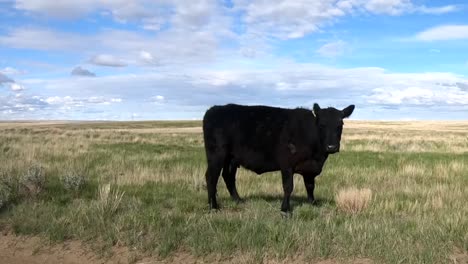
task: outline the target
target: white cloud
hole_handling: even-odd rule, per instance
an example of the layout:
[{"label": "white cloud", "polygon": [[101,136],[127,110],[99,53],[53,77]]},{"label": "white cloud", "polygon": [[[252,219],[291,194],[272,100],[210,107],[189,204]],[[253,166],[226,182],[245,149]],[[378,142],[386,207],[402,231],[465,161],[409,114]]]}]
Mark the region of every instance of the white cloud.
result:
[{"label": "white cloud", "polygon": [[[365,13],[396,15],[415,12],[431,14],[442,14],[459,10],[458,6],[452,5],[433,7],[421,5],[416,5],[410,0],[300,0],[294,1],[280,0],[273,3],[262,0],[233,0],[234,8],[229,11],[221,2],[213,0],[188,1],[182,0],[85,0],[67,1],[45,0],[16,0],[15,8],[31,14],[42,14],[48,17],[69,18],[75,18],[96,12],[109,15],[119,22],[136,21],[142,28],[152,31],[172,31],[172,35],[176,32],[183,37],[202,32],[218,37],[236,37],[231,28],[235,19],[226,14],[231,11],[239,12],[246,29],[246,34],[251,39],[271,36],[282,39],[299,38],[319,30],[340,18],[350,14]],[[50,50],[77,49],[81,47],[89,48],[89,43],[100,43],[101,38],[88,39],[83,42],[66,34],[54,35],[53,32],[41,31],[37,29],[17,30],[8,36],[0,37],[0,44],[21,48],[28,48],[32,47],[44,50]],[[197,43],[195,38],[194,41],[184,43]],[[81,35],[79,39],[85,38]]]},{"label": "white cloud", "polygon": [[121,103],[123,99],[119,98],[107,98],[100,96],[83,97],[61,96],[52,96],[44,98],[39,96],[35,98],[43,102],[47,103],[49,105],[53,105],[58,106],[62,108],[67,108],[69,109],[73,107],[88,107],[91,105],[109,105],[115,103]]},{"label": "white cloud", "polygon": [[256,49],[249,47],[242,47],[239,52],[240,52],[241,55],[248,58],[255,58],[257,54],[257,53]]},{"label": "white cloud", "polygon": [[157,61],[155,57],[149,52],[142,50],[144,51],[140,51],[139,58],[140,56],[140,60],[146,64],[154,65],[157,64]]},{"label": "white cloud", "polygon": [[82,97],[64,96],[49,96],[35,95],[23,93],[17,93],[8,95],[0,94],[0,119],[12,120],[19,119],[83,119],[83,116],[92,116],[104,119],[108,119],[111,117],[108,114],[110,108],[124,101],[120,98],[113,98],[107,99],[101,96]]},{"label": "white cloud", "polygon": [[71,71],[71,75],[73,76],[90,77],[96,77],[96,74],[90,71],[79,66],[77,67],[76,67]]},{"label": "white cloud", "polygon": [[[155,37],[145,35],[134,32],[121,30],[104,30],[93,35],[82,35],[59,32],[47,29],[39,29],[19,28],[12,30],[5,35],[0,37],[0,46],[2,45],[13,48],[52,51],[50,50],[66,51],[76,53],[84,52],[88,53],[100,54],[90,59],[90,62],[97,65],[120,67],[135,63],[152,64],[156,63],[163,64],[177,64],[181,63],[185,64],[207,62],[213,60],[218,51],[219,47],[218,37],[215,34],[216,30],[187,31],[181,30],[173,30],[162,32]],[[147,60],[152,58],[158,61]]]},{"label": "white cloud", "polygon": [[441,25],[443,26],[438,26],[430,28],[419,33],[414,37],[414,40],[423,41],[434,41],[451,40],[468,39],[468,25]]},{"label": "white cloud", "polygon": [[254,34],[265,34],[280,38],[300,38],[307,34],[318,30],[321,25],[325,22],[345,15],[345,11],[339,8],[335,5],[335,1],[328,0],[322,1],[309,0],[293,1],[284,0],[276,1],[274,5],[270,1],[253,0],[255,1],[239,0],[234,2],[237,9],[241,10],[245,13],[244,18],[245,22],[248,26],[248,30]]},{"label": "white cloud", "polygon": [[459,7],[458,7],[454,5],[450,5],[438,7],[427,7],[423,5],[416,8],[416,11],[427,14],[436,14],[436,15],[449,13],[454,12],[459,10]]},{"label": "white cloud", "polygon": [[74,101],[72,97],[68,96],[61,97],[57,96],[52,96],[54,97],[49,97],[45,99],[40,99],[43,101],[44,101],[49,104],[69,104],[73,102]]},{"label": "white cloud", "polygon": [[71,33],[57,32],[49,29],[33,28],[17,28],[12,30],[8,34],[0,36],[0,45],[2,45],[14,48],[45,50],[72,50],[74,51],[79,50],[88,44],[82,42],[83,38],[78,35],[70,34]]},{"label": "white cloud", "polygon": [[437,7],[432,7],[420,6],[413,4],[411,0],[324,0],[320,1],[312,0],[299,0],[295,1],[283,0],[272,2],[261,0],[234,0],[235,8],[243,12],[244,14],[243,18],[249,32],[255,35],[267,35],[283,39],[296,38],[300,38],[310,33],[318,31],[327,24],[333,23],[338,19],[347,15],[365,12],[375,14],[398,15],[417,12],[431,14],[439,14],[457,11],[457,7],[452,5]]},{"label": "white cloud", "polygon": [[97,0],[83,0],[67,1],[45,0],[16,0],[16,9],[35,14],[42,14],[48,17],[71,19],[87,15],[93,12],[100,11],[103,15],[109,14],[118,22],[125,23],[128,21],[138,21],[143,25],[142,27],[148,30],[160,30],[163,25],[169,22],[179,27],[190,28],[199,28],[208,23],[210,19],[217,15],[219,10],[219,3],[214,0],[203,0],[191,2],[183,0]]},{"label": "white cloud", "polygon": [[100,54],[91,58],[89,62],[93,64],[101,66],[116,67],[126,67],[127,65],[127,63],[116,57],[112,55],[106,54]]},{"label": "white cloud", "polygon": [[161,95],[156,95],[158,96],[153,96],[151,99],[153,103],[158,104],[163,104],[165,101],[165,97]]},{"label": "white cloud", "polygon": [[468,104],[468,93],[461,90],[457,86],[448,87],[434,85],[436,86],[428,88],[422,87],[411,87],[403,88],[383,87],[374,89],[372,95],[368,97],[369,103],[379,104],[402,105],[432,105],[436,104],[457,105],[464,105]]},{"label": "white cloud", "polygon": [[182,0],[140,0],[136,1],[124,0],[85,0],[69,1],[35,0],[18,0],[15,5],[17,9],[23,10],[29,14],[73,18],[93,13],[106,14],[123,23],[130,21],[135,22],[148,30],[160,30],[157,35],[128,30],[100,29],[96,33],[86,34],[74,34],[34,27],[9,28],[5,34],[0,35],[0,46],[6,46],[12,48],[51,51],[64,51],[76,53],[88,57],[92,54],[100,54],[90,61],[95,64],[109,66],[122,66],[133,64],[165,65],[170,64],[186,64],[212,61],[220,49],[219,44],[222,39],[237,37],[231,30],[232,20],[218,1],[208,0],[189,2]]},{"label": "white cloud", "polygon": [[370,1],[366,1],[365,6],[364,4],[365,9],[373,13],[380,14],[400,15],[401,14],[410,10],[414,7],[413,6],[410,0],[368,0]]},{"label": "white cloud", "polygon": [[65,1],[41,0],[16,0],[15,7],[20,10],[31,12],[43,13],[49,16],[61,18],[76,17],[92,11],[95,8],[97,8],[97,1],[93,0],[87,0]]},{"label": "white cloud", "polygon": [[219,15],[221,12],[219,5],[217,1],[211,0],[188,1],[182,0],[174,1],[175,7],[175,14],[171,21],[172,24],[179,28],[184,28],[192,30],[197,30],[212,23],[216,23],[223,17]]},{"label": "white cloud", "polygon": [[151,13],[158,9],[163,1],[150,1],[120,0],[100,0],[96,1],[101,3],[101,9],[105,9],[110,11],[115,19],[123,22],[140,18],[146,18],[151,16]]},{"label": "white cloud", "polygon": [[150,37],[131,32],[125,31],[112,30],[104,33],[97,37],[97,42],[101,44],[105,50],[110,50],[128,57],[124,58],[127,62],[136,61],[149,64],[160,63],[165,65],[181,63],[185,64],[193,62],[202,63],[212,60],[218,49],[218,40],[214,33],[209,31],[183,31],[179,30],[162,32],[155,37]]},{"label": "white cloud", "polygon": [[6,67],[2,69],[0,69],[0,73],[6,75],[19,75],[24,73],[24,71],[19,70],[12,67]]},{"label": "white cloud", "polygon": [[10,78],[2,73],[0,73],[0,85],[7,83],[14,83],[14,80]]},{"label": "white cloud", "polygon": [[[163,72],[157,72],[115,76],[105,76],[98,78],[73,78],[50,80],[23,80],[29,91],[36,91],[37,100],[27,106],[36,108],[35,114],[45,115],[54,109],[64,110],[53,114],[64,118],[80,114],[88,118],[98,118],[97,114],[82,112],[94,109],[100,113],[108,112],[131,118],[131,113],[140,113],[142,118],[159,119],[164,118],[200,118],[208,107],[215,104],[231,103],[276,105],[285,107],[310,106],[315,102],[328,106],[342,107],[354,103],[361,109],[379,109],[391,106],[394,117],[401,117],[400,108],[410,107],[415,111],[424,112],[429,108],[445,108],[453,112],[462,111],[468,104],[468,79],[449,73],[392,73],[380,68],[355,68],[341,69],[311,64],[288,63],[277,61],[274,65],[282,65],[274,68],[264,68],[256,67],[249,69],[242,64],[227,70],[186,69],[176,74]],[[170,94],[170,101],[165,97]],[[361,117],[368,112],[364,111]]]},{"label": "white cloud", "polygon": [[347,43],[341,40],[336,41],[327,43],[320,47],[317,51],[320,55],[324,57],[335,58],[341,55],[346,52],[345,51],[347,46]]},{"label": "white cloud", "polygon": [[98,10],[104,10],[112,14],[113,17],[117,20],[124,21],[141,17],[150,16],[152,10],[162,5],[165,1],[158,1],[142,0],[138,1],[128,0],[85,0],[65,1],[43,0],[16,0],[15,8],[19,10],[45,15],[49,17],[62,18],[77,18]]},{"label": "white cloud", "polygon": [[11,83],[10,85],[10,89],[13,91],[18,92],[24,90],[24,87],[21,85],[17,83]]},{"label": "white cloud", "polygon": [[151,31],[160,31],[163,26],[167,23],[167,18],[163,18],[163,15],[160,16],[143,19],[143,29]]},{"label": "white cloud", "polygon": [[114,103],[121,103],[122,101],[122,99],[120,98],[109,98],[109,99],[99,96],[93,96],[91,97],[90,97],[83,101],[86,103],[98,104],[102,104],[107,105]]},{"label": "white cloud", "polygon": [[26,96],[22,94],[16,94],[12,96],[10,95],[6,96],[0,93],[0,117],[3,119],[14,119],[18,117],[27,115],[30,108],[35,108],[42,109],[47,106],[47,103],[43,102],[34,96]]},{"label": "white cloud", "polygon": [[24,90],[24,86],[15,82],[16,81],[12,79],[0,72],[0,88],[3,86],[9,87],[11,91],[18,92]]}]

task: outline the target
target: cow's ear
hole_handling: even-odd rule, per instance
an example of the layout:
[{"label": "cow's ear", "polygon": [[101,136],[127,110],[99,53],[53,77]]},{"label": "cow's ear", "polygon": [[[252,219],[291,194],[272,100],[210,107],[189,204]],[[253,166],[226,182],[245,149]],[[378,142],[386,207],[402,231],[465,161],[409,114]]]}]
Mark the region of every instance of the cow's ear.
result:
[{"label": "cow's ear", "polygon": [[351,105],[342,110],[343,116],[343,118],[346,118],[350,116],[353,112],[355,108],[355,106],[353,105]]},{"label": "cow's ear", "polygon": [[320,106],[316,103],[314,103],[313,108],[314,117],[315,115],[316,117],[321,109]]}]

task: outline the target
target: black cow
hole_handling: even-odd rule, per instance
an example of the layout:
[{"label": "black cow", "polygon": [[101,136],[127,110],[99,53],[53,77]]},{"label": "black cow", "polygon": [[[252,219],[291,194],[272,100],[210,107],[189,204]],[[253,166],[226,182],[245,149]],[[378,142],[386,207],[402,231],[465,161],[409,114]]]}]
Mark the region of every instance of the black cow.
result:
[{"label": "black cow", "polygon": [[301,108],[293,109],[288,109],[264,106],[246,106],[230,104],[222,106],[212,106],[205,114],[203,121],[204,140],[208,166],[206,176],[209,206],[213,209],[218,209],[218,205],[216,200],[217,184],[221,171],[228,190],[232,198],[237,201],[241,201],[236,188],[235,179],[237,167],[242,166],[258,174],[281,170],[284,194],[281,211],[286,213],[290,211],[290,196],[293,190],[293,173],[299,173],[303,176],[308,196],[308,201],[313,202],[314,178],[320,174],[328,155],[339,151],[343,124],[343,118],[349,117],[355,108],[353,104],[342,110],[331,108],[321,109],[318,104],[314,104],[313,111]]}]

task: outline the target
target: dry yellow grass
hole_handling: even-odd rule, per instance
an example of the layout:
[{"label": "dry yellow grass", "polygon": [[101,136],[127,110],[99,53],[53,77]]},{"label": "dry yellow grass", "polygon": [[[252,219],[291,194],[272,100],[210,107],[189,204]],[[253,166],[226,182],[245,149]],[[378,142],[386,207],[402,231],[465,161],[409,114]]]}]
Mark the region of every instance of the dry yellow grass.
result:
[{"label": "dry yellow grass", "polygon": [[433,131],[454,131],[465,132],[468,127],[468,121],[367,121],[345,120],[345,125],[350,128],[355,129],[359,129],[363,130],[370,129],[374,131],[376,130],[397,131],[403,130],[424,131],[432,130]]},{"label": "dry yellow grass", "polygon": [[409,121],[405,122],[353,121],[345,121],[345,127],[343,141],[343,150],[358,151],[385,152],[409,152],[413,153],[422,152],[430,152],[461,153],[468,152],[468,122],[464,121]]},{"label": "dry yellow grass", "polygon": [[[57,171],[82,165],[84,161],[74,162],[81,157],[92,161],[94,151],[92,146],[111,144],[146,144],[192,146],[203,149],[203,139],[200,124],[196,122],[186,127],[159,127],[159,123],[143,122],[123,123],[76,122],[68,123],[60,121],[58,122],[0,122],[0,132],[6,143],[1,151],[6,155],[2,167],[7,168],[24,167],[24,164],[39,162],[51,170]],[[387,153],[391,152],[412,153],[426,152],[443,153],[468,153],[468,122],[380,122],[352,121],[346,120],[342,144],[342,151]],[[143,183],[147,181],[171,181],[178,179],[198,182],[203,180],[203,172],[205,168],[203,163],[193,172],[193,167],[175,166],[156,170],[142,161],[149,160],[161,162],[182,158],[178,150],[170,150],[160,153],[155,153],[150,157],[144,153],[130,156],[122,155],[114,155],[113,150],[109,150],[104,153],[108,158],[98,169],[103,177],[116,177],[118,183]],[[442,179],[466,170],[466,165],[458,160],[447,163],[436,164],[435,168],[426,168],[421,164],[401,164],[399,175],[411,175],[435,174]],[[349,175],[349,168],[344,172],[343,176]],[[56,163],[55,157],[61,161]]]},{"label": "dry yellow grass", "polygon": [[426,167],[423,165],[415,163],[409,163],[411,164],[406,164],[402,165],[402,166],[399,172],[400,172],[402,176],[406,176],[408,177],[415,176],[423,176],[428,173],[427,172]]},{"label": "dry yellow grass", "polygon": [[341,211],[352,214],[355,214],[360,212],[367,208],[371,201],[372,197],[372,192],[369,188],[358,189],[354,187],[343,189],[337,192],[337,194],[335,199],[337,206]]}]

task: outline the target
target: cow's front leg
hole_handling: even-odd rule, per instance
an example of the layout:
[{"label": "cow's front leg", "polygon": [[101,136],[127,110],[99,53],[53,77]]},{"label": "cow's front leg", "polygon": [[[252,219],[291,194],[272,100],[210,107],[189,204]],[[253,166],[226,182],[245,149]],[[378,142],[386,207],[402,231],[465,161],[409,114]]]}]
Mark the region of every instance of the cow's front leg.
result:
[{"label": "cow's front leg", "polygon": [[282,213],[286,216],[289,216],[291,211],[290,204],[290,197],[292,193],[294,187],[293,176],[293,170],[290,168],[286,169],[281,169],[282,177],[283,189],[284,193],[284,197],[282,202],[281,209]]},{"label": "cow's front leg", "polygon": [[314,195],[315,181],[315,177],[312,175],[303,175],[304,182],[307,193],[308,202],[312,204],[315,202]]}]

